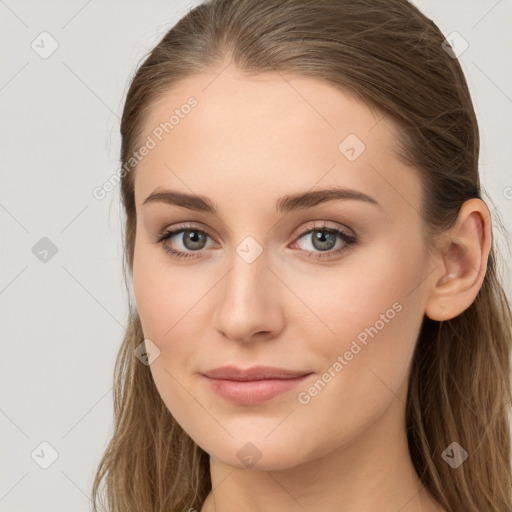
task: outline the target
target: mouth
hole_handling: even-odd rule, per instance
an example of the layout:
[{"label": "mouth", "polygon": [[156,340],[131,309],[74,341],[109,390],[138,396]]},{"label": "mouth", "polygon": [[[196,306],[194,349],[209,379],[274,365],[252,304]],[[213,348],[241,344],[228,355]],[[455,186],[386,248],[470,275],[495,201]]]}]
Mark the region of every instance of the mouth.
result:
[{"label": "mouth", "polygon": [[214,369],[202,374],[210,386],[211,390],[223,398],[233,403],[247,405],[262,403],[293,389],[306,380],[313,372],[297,371],[271,367],[254,367],[246,370],[231,366]]}]

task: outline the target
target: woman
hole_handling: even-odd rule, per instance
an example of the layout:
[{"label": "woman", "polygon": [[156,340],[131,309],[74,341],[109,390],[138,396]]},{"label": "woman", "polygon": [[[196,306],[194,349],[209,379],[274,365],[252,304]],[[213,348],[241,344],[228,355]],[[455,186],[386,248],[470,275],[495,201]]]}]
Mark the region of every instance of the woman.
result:
[{"label": "woman", "polygon": [[92,495],[97,504],[101,480],[105,478],[105,501],[110,511],[376,511],[512,511],[509,422],[511,311],[497,275],[490,214],[481,194],[478,167],[479,139],[477,121],[461,66],[436,25],[405,0],[266,0],[214,0],[194,8],[169,31],[140,66],[128,91],[121,124],[122,199],[125,210],[125,270],[134,292],[127,332],[115,368],[115,430],[96,474]]}]

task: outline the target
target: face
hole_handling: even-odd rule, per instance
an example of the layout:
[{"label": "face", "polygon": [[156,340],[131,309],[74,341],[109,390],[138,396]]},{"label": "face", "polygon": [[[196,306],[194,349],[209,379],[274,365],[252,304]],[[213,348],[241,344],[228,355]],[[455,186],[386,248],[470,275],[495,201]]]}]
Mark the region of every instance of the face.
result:
[{"label": "face", "polygon": [[[133,272],[134,294],[144,333],[161,351],[149,367],[161,397],[174,417],[191,438],[213,457],[235,467],[247,467],[247,455],[257,458],[260,469],[292,467],[342,448],[377,422],[398,396],[405,402],[410,364],[425,309],[429,262],[418,211],[422,192],[418,173],[399,162],[394,152],[394,128],[388,121],[349,95],[319,80],[268,74],[248,78],[230,67],[219,75],[197,75],[182,82],[153,106],[140,141],[152,146],[136,168],[135,189],[137,223]],[[306,377],[241,383],[205,378],[205,372],[228,365],[244,369],[262,365],[295,371]],[[205,197],[215,213],[189,199],[177,201],[170,195],[147,199],[154,192],[168,191]],[[317,192],[336,189],[342,192],[326,201]],[[317,193],[306,201],[289,199],[306,193]],[[174,111],[173,127],[165,124]]]}]

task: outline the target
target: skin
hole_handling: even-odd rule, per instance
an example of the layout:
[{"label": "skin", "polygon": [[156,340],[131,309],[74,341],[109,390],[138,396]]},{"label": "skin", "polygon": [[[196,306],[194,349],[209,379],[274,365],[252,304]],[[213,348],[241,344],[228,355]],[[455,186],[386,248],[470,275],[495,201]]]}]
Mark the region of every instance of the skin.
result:
[{"label": "skin", "polygon": [[[135,178],[137,225],[133,271],[134,293],[145,336],[161,350],[150,369],[161,397],[182,428],[209,454],[213,490],[200,511],[373,511],[388,512],[442,511],[419,482],[408,451],[404,420],[407,383],[413,352],[424,314],[435,320],[450,319],[471,305],[482,283],[490,245],[490,213],[483,202],[474,198],[464,204],[454,228],[438,237],[430,252],[424,240],[419,209],[422,191],[418,172],[399,162],[394,151],[394,125],[348,94],[316,79],[272,74],[247,77],[231,66],[221,73],[197,75],[182,81],[152,107],[141,140],[193,95],[199,103],[138,165]],[[307,384],[258,405],[237,405],[215,394],[200,373],[227,364],[248,367],[259,364],[313,372]],[[352,188],[373,197],[380,206],[353,199],[337,200],[282,215],[275,212],[276,201],[284,195],[334,186]],[[313,385],[361,333],[397,302],[402,308],[306,405],[299,402],[297,394]],[[312,244],[312,234],[297,235],[298,229],[318,222],[356,234],[357,244],[329,259],[314,259],[323,251]],[[184,245],[183,232],[160,244],[154,242],[159,231],[187,221],[211,235],[197,259],[176,259],[164,251],[163,243],[192,254],[195,246]],[[217,215],[168,204],[142,202],[158,187],[207,196],[218,208]],[[367,148],[352,162],[337,147],[352,132]],[[235,250],[248,235],[255,239],[263,251],[249,264]],[[251,467],[236,455],[250,441],[250,454],[261,457]],[[345,243],[339,237],[331,253]]]}]

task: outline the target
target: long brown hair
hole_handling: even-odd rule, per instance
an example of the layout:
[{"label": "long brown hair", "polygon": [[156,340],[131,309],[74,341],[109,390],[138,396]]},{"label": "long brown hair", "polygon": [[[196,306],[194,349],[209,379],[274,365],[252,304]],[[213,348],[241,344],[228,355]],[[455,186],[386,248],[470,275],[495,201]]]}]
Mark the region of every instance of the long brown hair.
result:
[{"label": "long brown hair", "polygon": [[[281,72],[320,79],[349,92],[394,122],[397,129],[401,160],[419,170],[423,186],[422,215],[428,238],[452,226],[464,201],[482,195],[478,172],[479,132],[471,97],[459,61],[443,46],[444,37],[438,27],[407,0],[212,0],[190,10],[161,40],[140,65],[130,84],[121,121],[121,196],[126,218],[123,227],[125,285],[130,288],[136,227],[133,153],[141,145],[142,127],[153,104],[180,80],[201,72],[219,73],[228,62],[246,74]],[[511,401],[510,363],[511,359],[512,317],[510,307],[500,282],[494,245],[492,246],[482,287],[472,305],[455,318],[440,323],[425,317],[413,357],[406,408],[406,424],[410,452],[417,474],[431,495],[449,512],[512,511],[512,486],[509,412]],[[160,397],[148,367],[138,362],[132,351],[145,339],[136,308],[130,299],[127,331],[117,358],[114,375],[114,431],[97,470],[92,491],[95,512],[99,501],[111,512],[142,511],[182,512],[201,508],[211,488],[208,456],[179,426]],[[455,470],[440,455],[455,440],[470,456]],[[104,494],[99,491],[104,478]]]}]

